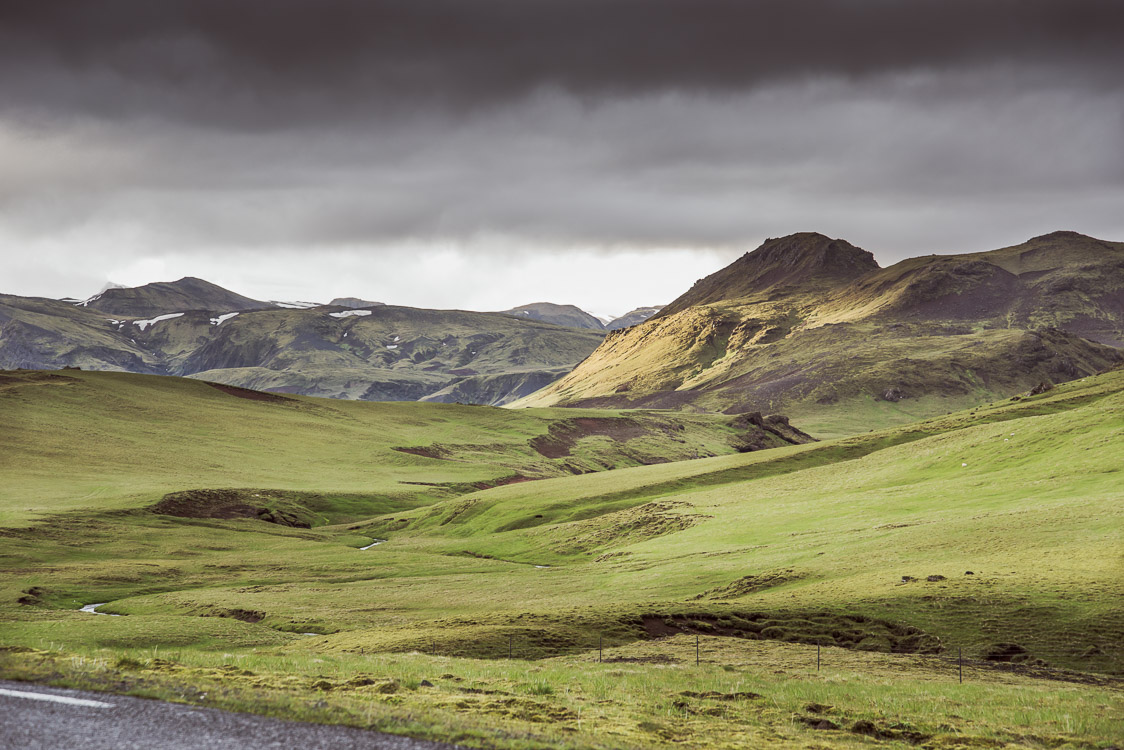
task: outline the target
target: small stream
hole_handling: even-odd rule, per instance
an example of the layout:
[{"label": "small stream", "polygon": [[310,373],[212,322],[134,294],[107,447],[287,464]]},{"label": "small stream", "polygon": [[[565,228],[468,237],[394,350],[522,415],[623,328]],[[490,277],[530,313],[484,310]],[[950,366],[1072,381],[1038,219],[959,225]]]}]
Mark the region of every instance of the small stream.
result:
[{"label": "small stream", "polygon": [[359,547],[360,551],[364,551],[381,544],[388,540],[382,539],[375,539],[372,543],[366,546],[360,548]]},{"label": "small stream", "polygon": [[109,603],[107,601],[102,603],[94,603],[83,606],[79,611],[98,615],[111,616],[122,616],[116,614],[100,612],[97,609]]}]

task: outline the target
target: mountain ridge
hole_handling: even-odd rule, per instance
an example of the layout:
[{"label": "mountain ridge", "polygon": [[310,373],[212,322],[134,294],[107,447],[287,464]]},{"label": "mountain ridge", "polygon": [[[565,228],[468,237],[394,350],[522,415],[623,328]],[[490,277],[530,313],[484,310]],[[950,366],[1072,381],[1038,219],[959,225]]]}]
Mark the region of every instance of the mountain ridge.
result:
[{"label": "mountain ridge", "polygon": [[605,326],[606,330],[616,330],[636,325],[652,317],[661,311],[666,305],[660,305],[656,306],[648,306],[635,308],[624,314],[609,321]]},{"label": "mountain ridge", "polygon": [[605,330],[604,321],[574,305],[543,302],[536,302],[523,305],[499,312],[505,315],[531,320],[535,320],[567,327],[601,331]]},{"label": "mountain ridge", "polygon": [[833,288],[879,268],[872,254],[843,240],[830,238],[817,232],[802,232],[784,237],[767,239],[756,249],[745,254],[724,268],[696,282],[690,290],[666,306],[659,315],[670,315],[693,306],[767,294],[781,287]]},{"label": "mountain ridge", "polygon": [[912,258],[882,269],[865,250],[809,232],[769,241],[698,283],[655,317],[632,328],[611,332],[602,345],[569,375],[514,405],[564,405],[612,408],[637,407],[782,412],[829,435],[908,421],[1020,393],[1043,381],[1057,382],[1095,373],[1121,361],[1124,342],[1124,245],[1066,232],[1043,235],[1022,244],[987,252]]},{"label": "mountain ridge", "polygon": [[[367,400],[458,400],[499,405],[525,395],[561,376],[596,348],[603,334],[489,313],[429,310],[383,305],[362,309],[340,306],[285,308],[266,303],[251,309],[222,313],[191,300],[181,310],[145,317],[109,315],[93,302],[85,306],[57,300],[0,295],[0,368],[51,369],[66,367],[194,377],[242,387],[308,395]],[[152,295],[143,294],[127,298],[135,310],[152,315]],[[106,305],[114,309],[121,300],[109,300]],[[168,297],[182,303],[182,295]]]},{"label": "mountain ridge", "polygon": [[77,304],[112,315],[134,317],[147,317],[191,310],[206,310],[210,312],[224,313],[271,307],[269,303],[240,295],[203,279],[188,276],[173,282],[154,282],[137,287],[112,286]]}]

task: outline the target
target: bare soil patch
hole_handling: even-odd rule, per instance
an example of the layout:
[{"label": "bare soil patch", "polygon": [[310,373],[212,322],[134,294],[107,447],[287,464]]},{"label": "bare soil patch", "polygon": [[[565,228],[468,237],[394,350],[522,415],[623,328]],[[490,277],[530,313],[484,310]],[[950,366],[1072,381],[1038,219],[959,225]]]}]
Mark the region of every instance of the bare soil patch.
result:
[{"label": "bare soil patch", "polygon": [[429,458],[438,459],[442,459],[446,458],[436,446],[420,446],[418,447],[395,447],[393,450],[404,453]]},{"label": "bare soil patch", "polygon": [[225,489],[194,489],[166,495],[157,503],[147,508],[150,512],[184,518],[236,519],[241,518],[250,518],[280,525],[298,528],[310,528],[310,523],[295,513],[275,507],[271,509],[265,505],[270,498],[267,491],[257,491]]},{"label": "bare soil patch", "polygon": [[542,477],[529,477],[519,474],[509,476],[495,480],[478,482],[473,485],[478,489],[481,490],[538,480]]},{"label": "bare soil patch", "polygon": [[530,444],[541,456],[554,459],[568,457],[573,447],[581,438],[595,436],[606,436],[616,441],[623,442],[646,435],[649,431],[638,421],[625,417],[614,418],[608,417],[582,417],[551,423],[548,434],[531,439]]},{"label": "bare soil patch", "polygon": [[205,617],[211,617],[230,618],[249,623],[256,623],[261,621],[265,617],[265,613],[259,611],[237,608],[233,609],[217,609],[201,614]]},{"label": "bare soil patch", "polygon": [[699,613],[650,614],[642,616],[641,623],[649,637],[660,638],[683,634],[694,634],[760,640],[772,640],[893,653],[934,654],[944,651],[940,639],[914,627],[870,618],[860,615],[842,615],[830,613],[740,613],[721,614]]},{"label": "bare soil patch", "polygon": [[208,385],[215,389],[232,396],[249,400],[271,402],[292,402],[293,399],[273,393],[259,391],[218,383],[203,381]]}]

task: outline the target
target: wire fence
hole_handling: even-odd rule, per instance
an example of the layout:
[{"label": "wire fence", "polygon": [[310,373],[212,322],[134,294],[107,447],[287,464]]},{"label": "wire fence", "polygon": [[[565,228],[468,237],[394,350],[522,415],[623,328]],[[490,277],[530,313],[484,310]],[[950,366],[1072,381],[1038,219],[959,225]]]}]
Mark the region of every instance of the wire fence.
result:
[{"label": "wire fence", "polygon": [[[748,639],[682,634],[638,641],[607,641],[603,636],[588,644],[554,644],[526,634],[508,636],[504,643],[492,643],[490,648],[479,650],[447,645],[443,647],[434,641],[417,650],[433,655],[533,661],[565,657],[575,657],[595,663],[619,664],[624,663],[675,664],[688,667],[715,664],[730,665],[730,656],[737,657],[736,644],[759,644],[771,642],[765,639]],[[1040,662],[1031,664],[965,657],[963,647],[945,648],[939,653],[919,653],[858,650],[820,644],[776,641],[805,648],[793,654],[788,666],[795,669],[804,668],[811,672],[839,669],[862,672],[862,666],[852,658],[837,658],[841,654],[865,654],[908,657],[928,662],[932,671],[944,671],[961,684],[972,675],[972,670],[993,672],[998,671],[1069,682],[1120,687],[1124,687],[1124,678],[1050,667]],[[714,641],[719,638],[723,641],[719,648]]]}]

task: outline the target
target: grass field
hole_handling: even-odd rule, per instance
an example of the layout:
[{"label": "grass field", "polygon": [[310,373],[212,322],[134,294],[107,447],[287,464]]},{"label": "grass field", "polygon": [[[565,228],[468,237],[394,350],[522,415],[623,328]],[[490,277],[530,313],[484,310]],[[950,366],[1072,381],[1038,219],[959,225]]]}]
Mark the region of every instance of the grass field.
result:
[{"label": "grass field", "polygon": [[[361,404],[301,399],[283,403],[250,401],[187,380],[69,372],[73,382],[8,380],[0,401],[6,420],[2,506],[0,675],[103,688],[503,747],[830,746],[921,744],[927,747],[1107,747],[1124,735],[1124,371],[1116,370],[1021,400],[998,403],[911,425],[813,444],[734,454],[729,421],[685,414],[683,428],[650,429],[625,442],[604,434],[584,434],[565,457],[548,458],[528,446],[551,430],[551,421],[595,412],[514,411],[424,404]],[[300,508],[308,528],[245,518],[171,517],[147,509],[166,493],[206,487],[240,488],[278,514]],[[441,446],[434,459],[393,450],[395,446]],[[961,650],[968,661],[963,686],[949,657]],[[661,450],[670,458],[711,457],[640,466]],[[475,490],[513,475],[546,478]],[[76,611],[98,601],[114,618]],[[572,476],[581,467],[619,469]]]},{"label": "grass field", "polygon": [[[467,405],[400,402],[373,403],[284,396],[217,387],[188,379],[82,371],[51,372],[16,371],[0,374],[0,465],[6,478],[0,490],[0,525],[9,526],[69,510],[134,508],[156,502],[164,493],[197,488],[270,488],[367,497],[374,507],[351,509],[367,518],[380,512],[379,504],[420,503],[463,491],[462,485],[498,483],[517,475],[537,478],[731,452],[744,429],[731,426],[732,418],[712,415],[633,416],[628,442],[614,442],[600,435],[576,436],[568,455],[549,459],[528,443],[554,426],[584,417],[629,419],[620,412],[542,409],[516,411]],[[437,445],[445,460],[394,450]],[[774,435],[761,439],[783,445]],[[321,503],[330,515],[332,503]]]}]

